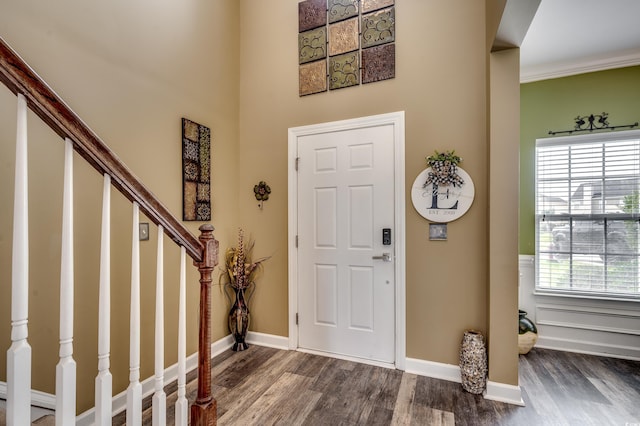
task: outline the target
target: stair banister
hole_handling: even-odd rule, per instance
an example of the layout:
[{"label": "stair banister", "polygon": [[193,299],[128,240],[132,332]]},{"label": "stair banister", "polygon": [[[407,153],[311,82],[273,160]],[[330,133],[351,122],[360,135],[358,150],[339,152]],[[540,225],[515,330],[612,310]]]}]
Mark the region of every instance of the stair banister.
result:
[{"label": "stair banister", "polygon": [[164,391],[164,305],[164,276],[163,229],[160,225],[158,228],[157,245],[156,274],[155,317],[155,336],[154,340],[155,346],[155,365],[154,394],[152,398],[152,426],[166,426],[166,395]]},{"label": "stair banister", "polygon": [[[142,183],[110,149],[19,56],[0,36],[0,81],[18,97],[19,110],[21,105],[25,113],[19,113],[16,164],[24,162],[24,168],[16,178],[16,191],[24,187],[24,201],[16,194],[15,208],[20,210],[19,217],[25,218],[18,225],[20,239],[18,253],[28,252],[28,238],[26,198],[26,120],[23,127],[20,122],[22,116],[26,119],[26,106],[30,109],[64,140],[68,140],[70,146],[133,204],[136,215],[138,210],[144,214],[181,248],[181,265],[185,264],[185,255],[190,256],[200,273],[200,310],[198,356],[198,390],[197,399],[191,407],[191,425],[216,425],[216,402],[212,395],[210,374],[211,360],[210,342],[211,336],[211,291],[212,271],[218,263],[218,242],[213,235],[214,228],[210,225],[201,225],[199,238],[195,237]],[[8,364],[17,356],[16,364],[31,363],[31,350],[27,341],[28,259],[21,256],[17,266],[14,260],[13,270],[17,277],[12,278],[12,305],[16,305],[18,309],[12,309],[12,347],[8,353]],[[185,338],[184,330],[180,330],[178,346],[181,377],[178,381],[179,397],[175,414],[186,412],[184,381]],[[107,383],[96,383],[96,387],[105,390],[110,389],[111,381],[108,356],[109,344],[103,342],[99,351],[99,372]],[[21,397],[30,387],[30,366],[23,376],[19,386],[8,385],[8,393],[19,393]],[[181,266],[180,311],[180,323],[185,324],[184,270]],[[132,384],[136,387],[137,376],[136,355],[132,355]],[[71,359],[69,336],[65,336],[64,356]],[[24,156],[19,156],[22,145],[18,142],[24,133]],[[8,380],[15,383],[11,376],[17,371],[9,367]],[[133,237],[137,241],[137,227],[134,219]],[[9,407],[8,412],[10,421],[13,408]],[[109,329],[103,324],[101,328],[103,333]],[[102,291],[109,286],[105,281]],[[12,414],[22,416],[21,411]]]},{"label": "stair banister", "polygon": [[141,182],[116,155],[15,52],[0,37],[0,80],[16,95],[21,94],[25,96],[29,108],[63,139],[70,138],[73,142],[74,150],[98,171],[102,175],[108,173],[111,177],[113,186],[132,202],[138,202],[141,211],[156,225],[162,225],[167,236],[180,246],[184,246],[189,256],[196,261],[202,260],[202,247],[199,241]]},{"label": "stair banister", "polygon": [[132,231],[132,254],[131,277],[130,316],[130,341],[129,345],[130,351],[129,371],[130,383],[126,393],[127,397],[126,424],[133,426],[140,426],[142,422],[142,386],[139,380],[140,378],[140,259],[139,236],[139,205],[134,201],[133,206]]},{"label": "stair banister", "polygon": [[60,338],[59,361],[56,367],[56,426],[74,424],[76,411],[76,363],[73,357],[73,328],[74,306],[74,271],[73,222],[73,153],[71,141],[67,138],[65,142],[63,198],[63,210],[60,287]]},{"label": "stair banister", "polygon": [[111,287],[110,271],[111,265],[110,254],[111,246],[110,242],[111,180],[109,175],[105,173],[103,184],[103,199],[101,233],[100,268],[99,294],[98,357],[98,374],[95,380],[95,412],[94,421],[97,426],[110,426],[112,422],[112,375],[110,371],[110,319],[111,301],[110,297]]},{"label": "stair banister", "polygon": [[24,96],[18,94],[17,120],[14,213],[13,220],[11,316],[11,339],[12,343],[7,353],[7,424],[20,426],[29,424],[28,418],[30,406],[24,402],[30,399],[32,351],[27,339],[28,335],[29,256],[28,221],[28,184],[27,141],[27,104]]},{"label": "stair banister", "polygon": [[219,242],[213,236],[214,227],[208,223],[199,227],[201,234],[199,238],[204,248],[202,262],[194,262],[200,272],[200,301],[199,336],[198,369],[198,382],[197,399],[191,407],[191,425],[216,425],[217,404],[211,393],[211,375],[203,373],[211,371],[211,349],[210,344],[204,344],[211,341],[211,327],[202,325],[211,323],[211,293],[212,271],[218,263]]}]

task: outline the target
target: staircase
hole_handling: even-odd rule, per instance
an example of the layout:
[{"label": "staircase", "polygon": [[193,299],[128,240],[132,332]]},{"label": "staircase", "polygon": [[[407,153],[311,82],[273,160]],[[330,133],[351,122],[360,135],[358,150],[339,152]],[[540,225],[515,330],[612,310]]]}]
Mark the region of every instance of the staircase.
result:
[{"label": "staircase", "polygon": [[31,110],[59,136],[65,147],[60,282],[59,361],[56,367],[56,394],[55,425],[73,425],[76,421],[76,365],[73,352],[74,282],[73,151],[103,176],[99,301],[95,309],[98,316],[98,352],[95,393],[94,421],[96,425],[111,425],[113,389],[110,368],[110,256],[111,192],[113,187],[131,202],[131,268],[129,381],[126,410],[127,425],[142,424],[142,387],[140,380],[140,275],[139,216],[143,212],[157,227],[158,234],[155,315],[155,367],[153,403],[153,425],[166,424],[166,396],[164,392],[164,281],[162,272],[164,263],[164,235],[180,248],[180,273],[178,311],[178,341],[173,343],[178,353],[178,399],[175,405],[175,425],[188,425],[188,403],[185,396],[186,372],[186,256],[190,257],[200,273],[200,295],[197,399],[190,407],[190,425],[216,425],[216,403],[211,394],[210,362],[211,277],[218,258],[218,241],[214,238],[212,225],[201,225],[199,237],[192,235],[144,185],[108,147],[18,55],[0,37],[0,81],[17,97],[16,153],[11,294],[11,346],[7,352],[7,383],[6,424],[12,425],[30,425],[32,350],[28,339],[29,251],[27,131],[27,109]]}]

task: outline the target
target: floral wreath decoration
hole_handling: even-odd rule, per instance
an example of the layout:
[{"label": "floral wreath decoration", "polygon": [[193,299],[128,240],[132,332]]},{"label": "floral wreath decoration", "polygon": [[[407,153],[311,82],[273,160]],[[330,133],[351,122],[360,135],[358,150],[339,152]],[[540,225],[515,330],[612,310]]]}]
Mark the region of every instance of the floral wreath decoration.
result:
[{"label": "floral wreath decoration", "polygon": [[431,169],[428,173],[427,179],[423,186],[423,189],[430,184],[433,184],[445,186],[451,185],[460,187],[465,184],[463,178],[457,174],[458,166],[462,159],[460,156],[456,155],[454,150],[441,153],[436,152],[433,155],[426,157],[427,164]]}]

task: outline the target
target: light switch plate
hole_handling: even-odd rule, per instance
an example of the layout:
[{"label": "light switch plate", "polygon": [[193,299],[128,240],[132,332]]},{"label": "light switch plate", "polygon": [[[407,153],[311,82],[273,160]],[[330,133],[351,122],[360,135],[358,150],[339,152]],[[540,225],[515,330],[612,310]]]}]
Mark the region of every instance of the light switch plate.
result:
[{"label": "light switch plate", "polygon": [[149,240],[149,223],[139,223],[139,240],[141,241],[145,241]]}]

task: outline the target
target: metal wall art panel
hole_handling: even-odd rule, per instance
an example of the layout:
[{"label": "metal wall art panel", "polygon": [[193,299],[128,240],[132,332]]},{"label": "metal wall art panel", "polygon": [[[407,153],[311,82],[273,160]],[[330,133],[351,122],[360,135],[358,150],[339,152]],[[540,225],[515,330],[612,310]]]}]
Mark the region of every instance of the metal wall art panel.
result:
[{"label": "metal wall art panel", "polygon": [[325,58],[327,55],[327,44],[326,27],[322,27],[307,31],[299,34],[299,64],[301,64]]},{"label": "metal wall art panel", "polygon": [[359,49],[359,23],[357,18],[354,18],[328,25],[329,26],[329,55],[332,56],[337,55]]},{"label": "metal wall art panel", "polygon": [[351,86],[395,78],[395,0],[303,0],[298,3],[299,30],[298,35],[299,79],[299,96],[303,96]]},{"label": "metal wall art panel", "polygon": [[328,0],[328,11],[329,23],[337,22],[348,18],[353,17],[358,15],[358,0]]},{"label": "metal wall art panel", "polygon": [[329,76],[329,86],[330,90],[338,89],[353,86],[359,84],[360,69],[359,68],[359,51],[355,51],[349,53],[333,57],[330,57]]},{"label": "metal wall art panel", "polygon": [[210,175],[210,129],[204,126],[182,117],[182,150],[183,172],[183,221],[211,221]]},{"label": "metal wall art panel", "polygon": [[362,83],[364,84],[394,78],[395,76],[395,44],[391,43],[362,50]]},{"label": "metal wall art panel", "polygon": [[324,60],[307,63],[299,66],[299,95],[302,96],[327,91],[327,62],[325,58]]},{"label": "metal wall art panel", "polygon": [[326,25],[327,9],[327,5],[326,0],[306,0],[299,3],[298,6],[299,32],[300,32]]},{"label": "metal wall art panel", "polygon": [[362,12],[365,13],[369,12],[394,5],[394,0],[361,0],[362,4]]},{"label": "metal wall art panel", "polygon": [[366,15],[363,15],[362,20],[362,48],[366,48],[395,41],[395,7],[386,9]]}]

